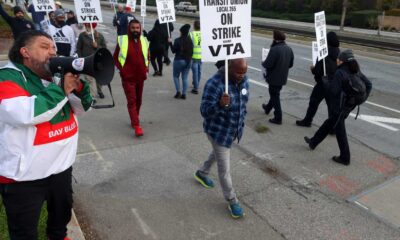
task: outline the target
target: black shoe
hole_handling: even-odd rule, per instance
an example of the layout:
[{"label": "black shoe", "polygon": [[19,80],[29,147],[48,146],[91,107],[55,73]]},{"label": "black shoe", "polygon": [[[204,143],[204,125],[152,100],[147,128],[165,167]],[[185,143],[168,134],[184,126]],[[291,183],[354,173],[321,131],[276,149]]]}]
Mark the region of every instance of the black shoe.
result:
[{"label": "black shoe", "polygon": [[177,99],[181,97],[181,93],[179,92],[177,92],[174,97],[175,98]]},{"label": "black shoe", "polygon": [[297,126],[307,127],[311,127],[311,122],[308,122],[303,119],[304,120],[297,120],[296,123]]},{"label": "black shoe", "polygon": [[153,74],[154,77],[159,75],[159,72],[157,71],[156,70]]},{"label": "black shoe", "polygon": [[158,73],[158,76],[162,76],[162,72],[160,70]]},{"label": "black shoe", "polygon": [[272,109],[268,109],[267,106],[267,104],[262,104],[262,108],[263,108],[265,114],[268,115],[269,115],[269,114],[271,110]]},{"label": "black shoe", "polygon": [[269,119],[269,122],[274,124],[281,125],[282,123],[282,121],[280,121],[274,118],[270,118],[272,119]]},{"label": "black shoe", "polygon": [[196,94],[198,94],[198,90],[197,89],[193,89],[192,88],[191,93]]},{"label": "black shoe", "polygon": [[103,93],[101,92],[98,93],[100,99],[104,99],[105,97]]},{"label": "black shoe", "polygon": [[311,143],[311,139],[306,136],[304,138],[305,141],[308,145],[311,150],[314,150],[316,146],[315,146]]},{"label": "black shoe", "polygon": [[339,157],[341,156],[333,156],[332,159],[334,162],[348,166],[350,163],[350,161],[344,161]]},{"label": "black shoe", "polygon": [[331,130],[329,133],[329,135],[335,135],[335,133],[336,135],[335,130]]},{"label": "black shoe", "polygon": [[179,97],[182,99],[186,99],[186,94],[183,94]]}]

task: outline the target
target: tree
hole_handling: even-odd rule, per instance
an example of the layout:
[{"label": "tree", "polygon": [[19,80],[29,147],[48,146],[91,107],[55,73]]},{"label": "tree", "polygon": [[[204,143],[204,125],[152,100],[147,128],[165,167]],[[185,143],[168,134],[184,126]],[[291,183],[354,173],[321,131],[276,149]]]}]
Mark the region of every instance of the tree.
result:
[{"label": "tree", "polygon": [[348,5],[348,0],[343,0],[342,16],[341,19],[340,30],[342,31],[344,30],[344,26],[346,14],[347,9]]}]

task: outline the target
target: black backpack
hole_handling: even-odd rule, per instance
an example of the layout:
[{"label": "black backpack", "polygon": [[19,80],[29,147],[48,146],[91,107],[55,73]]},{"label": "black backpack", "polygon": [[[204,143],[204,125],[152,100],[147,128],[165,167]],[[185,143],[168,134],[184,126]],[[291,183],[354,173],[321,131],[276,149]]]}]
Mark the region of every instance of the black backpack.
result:
[{"label": "black backpack", "polygon": [[367,93],[366,89],[366,85],[362,78],[363,76],[359,73],[355,73],[357,74],[349,74],[347,79],[344,84],[343,89],[345,95],[344,100],[344,109],[346,109],[350,112],[352,110],[356,107],[358,107],[356,118],[356,120],[359,113],[359,105],[360,105],[366,101],[368,96]]}]

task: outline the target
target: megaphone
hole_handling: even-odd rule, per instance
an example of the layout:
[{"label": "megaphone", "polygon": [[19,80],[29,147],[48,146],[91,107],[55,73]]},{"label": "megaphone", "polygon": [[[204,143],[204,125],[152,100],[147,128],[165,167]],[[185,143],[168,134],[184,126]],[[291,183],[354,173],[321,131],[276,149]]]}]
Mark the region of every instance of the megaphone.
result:
[{"label": "megaphone", "polygon": [[93,54],[89,56],[84,58],[64,57],[54,57],[49,59],[49,64],[50,70],[52,74],[59,73],[64,74],[70,72],[74,74],[85,74],[94,77],[100,85],[108,85],[112,81],[114,74],[114,63],[113,58],[111,54],[108,49],[104,48],[100,48]]}]

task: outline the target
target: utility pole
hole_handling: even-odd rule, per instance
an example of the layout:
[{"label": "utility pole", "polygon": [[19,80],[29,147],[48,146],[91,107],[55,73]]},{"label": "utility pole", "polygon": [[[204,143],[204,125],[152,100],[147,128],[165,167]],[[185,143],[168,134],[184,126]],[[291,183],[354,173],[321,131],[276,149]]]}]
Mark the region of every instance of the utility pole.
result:
[{"label": "utility pole", "polygon": [[344,29],[344,27],[346,15],[348,4],[348,0],[343,0],[342,16],[341,18],[340,31],[343,31]]}]

